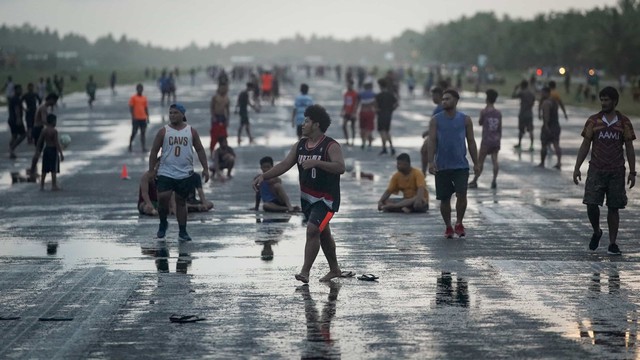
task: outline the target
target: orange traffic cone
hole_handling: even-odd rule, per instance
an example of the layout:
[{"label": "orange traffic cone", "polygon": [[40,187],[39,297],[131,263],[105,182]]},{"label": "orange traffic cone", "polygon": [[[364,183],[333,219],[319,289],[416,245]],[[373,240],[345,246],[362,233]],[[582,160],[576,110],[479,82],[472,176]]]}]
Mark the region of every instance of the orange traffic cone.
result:
[{"label": "orange traffic cone", "polygon": [[128,175],[128,171],[126,165],[127,164],[123,165],[121,173],[121,179],[125,180],[129,180],[131,178]]}]

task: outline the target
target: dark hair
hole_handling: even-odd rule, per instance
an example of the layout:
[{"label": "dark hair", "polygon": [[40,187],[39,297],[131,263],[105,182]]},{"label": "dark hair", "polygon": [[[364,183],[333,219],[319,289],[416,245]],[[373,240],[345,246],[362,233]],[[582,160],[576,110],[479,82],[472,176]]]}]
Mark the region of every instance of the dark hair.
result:
[{"label": "dark hair", "polygon": [[369,89],[369,90],[373,88],[373,84],[370,82],[366,82],[368,83],[364,83],[363,85],[365,89]]},{"label": "dark hair", "polygon": [[52,124],[56,123],[57,119],[56,115],[54,114],[48,114],[46,120],[47,124],[51,125]]},{"label": "dark hair", "polygon": [[542,88],[541,91],[541,92],[546,93],[550,93],[550,88],[547,86],[546,86]]},{"label": "dark hair", "polygon": [[448,89],[443,92],[443,96],[445,94],[449,94],[454,97],[458,100],[460,99],[460,95],[459,94],[456,90],[452,89]]},{"label": "dark hair", "polygon": [[57,101],[59,97],[57,94],[53,93],[50,93],[46,96],[45,101],[51,100],[56,101]]},{"label": "dark hair", "polygon": [[527,80],[522,80],[520,84],[521,88],[523,88],[523,89],[528,87],[529,83]]},{"label": "dark hair", "polygon": [[556,87],[556,82],[552,80],[548,82],[548,87],[551,89],[555,89]]},{"label": "dark hair", "polygon": [[377,82],[380,88],[385,88],[387,87],[387,83],[386,79],[382,78],[379,78]]},{"label": "dark hair", "polygon": [[608,86],[606,87],[605,87],[599,92],[599,96],[600,98],[604,97],[608,97],[612,100],[613,100],[615,105],[617,106],[619,99],[619,93],[614,87]]},{"label": "dark hair", "polygon": [[315,122],[319,124],[320,129],[323,133],[327,130],[331,123],[331,119],[325,108],[319,105],[315,104],[308,107],[307,108],[304,113],[304,116],[309,118],[313,122]]},{"label": "dark hair", "polygon": [[305,95],[307,94],[309,90],[309,86],[305,83],[303,83],[302,85],[301,83],[300,89],[301,93]]},{"label": "dark hair", "polygon": [[411,163],[410,156],[406,153],[400,153],[396,158],[397,161],[402,161],[406,162],[410,164]]},{"label": "dark hair", "polygon": [[488,89],[486,92],[487,100],[490,104],[494,104],[496,102],[498,95],[497,91],[493,89]]},{"label": "dark hair", "polygon": [[437,94],[442,95],[443,93],[443,89],[441,87],[435,86],[433,88],[432,86],[431,93],[433,94]]},{"label": "dark hair", "polygon": [[266,156],[260,159],[260,165],[265,164],[263,163],[267,163],[271,165],[274,165],[273,158],[269,156]]},{"label": "dark hair", "polygon": [[253,83],[251,82],[247,82],[246,85],[247,88],[251,88],[252,89],[253,87]]}]

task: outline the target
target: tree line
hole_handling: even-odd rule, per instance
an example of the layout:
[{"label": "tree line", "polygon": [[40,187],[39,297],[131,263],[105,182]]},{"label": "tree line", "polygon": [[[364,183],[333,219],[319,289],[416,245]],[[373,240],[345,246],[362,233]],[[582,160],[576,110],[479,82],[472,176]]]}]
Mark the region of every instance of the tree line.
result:
[{"label": "tree line", "polygon": [[[29,66],[26,55],[51,54],[50,58],[60,51],[76,52],[83,63],[101,67],[160,67],[177,65],[187,67],[215,64],[229,64],[231,56],[254,56],[258,62],[299,63],[310,57],[320,58],[329,64],[383,65],[387,64],[418,65],[442,63],[475,64],[479,54],[487,55],[491,66],[498,69],[513,70],[542,66],[564,66],[570,68],[594,68],[605,69],[612,74],[637,74],[640,61],[640,0],[619,0],[615,6],[607,6],[586,11],[539,14],[532,19],[513,19],[507,16],[500,18],[491,12],[480,13],[443,24],[428,27],[423,32],[407,31],[388,42],[380,41],[368,37],[349,40],[338,40],[331,37],[303,37],[298,35],[275,42],[259,41],[238,42],[227,46],[213,43],[206,47],[199,47],[193,44],[177,49],[169,49],[129,39],[125,36],[116,39],[110,34],[91,42],[81,35],[73,34],[60,35],[48,29],[40,30],[27,24],[17,27],[0,26],[0,66],[16,65],[16,59],[20,66]],[[392,62],[387,55],[390,51],[395,55]],[[53,65],[61,67],[64,61]],[[31,60],[37,64],[41,60]],[[72,66],[82,65],[72,62]]]}]

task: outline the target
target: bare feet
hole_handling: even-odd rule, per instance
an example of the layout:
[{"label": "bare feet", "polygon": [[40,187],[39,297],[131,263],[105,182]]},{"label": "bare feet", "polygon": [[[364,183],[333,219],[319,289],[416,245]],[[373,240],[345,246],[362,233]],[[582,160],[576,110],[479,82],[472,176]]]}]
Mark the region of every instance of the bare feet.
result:
[{"label": "bare feet", "polygon": [[331,271],[321,278],[320,279],[319,281],[321,282],[325,282],[329,281],[334,278],[339,277],[341,277],[342,273],[341,269],[336,271]]},{"label": "bare feet", "polygon": [[408,214],[412,212],[412,210],[408,207],[402,207],[401,209],[404,213]]},{"label": "bare feet", "polygon": [[304,274],[300,273],[295,275],[295,279],[302,282],[306,284],[309,282],[309,276],[308,274]]}]

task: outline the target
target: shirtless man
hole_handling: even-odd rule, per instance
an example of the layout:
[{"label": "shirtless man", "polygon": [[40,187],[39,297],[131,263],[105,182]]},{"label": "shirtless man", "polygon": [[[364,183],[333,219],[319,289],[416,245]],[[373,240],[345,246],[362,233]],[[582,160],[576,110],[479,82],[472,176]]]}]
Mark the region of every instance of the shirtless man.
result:
[{"label": "shirtless man", "polygon": [[210,155],[213,156],[214,150],[219,138],[228,136],[227,129],[229,124],[230,102],[228,95],[228,85],[225,83],[221,83],[216,93],[212,98],[210,103],[211,125],[211,129],[210,133],[211,137],[210,146]]},{"label": "shirtless man", "polygon": [[[46,98],[44,102],[38,107],[35,114],[33,127],[31,136],[34,140],[34,143],[37,147],[38,140],[46,122],[47,116],[53,108],[58,100],[58,96],[54,93],[50,93]],[[36,177],[36,169],[38,158],[34,156],[32,160],[31,168],[30,173],[30,181],[35,181]]]}]

